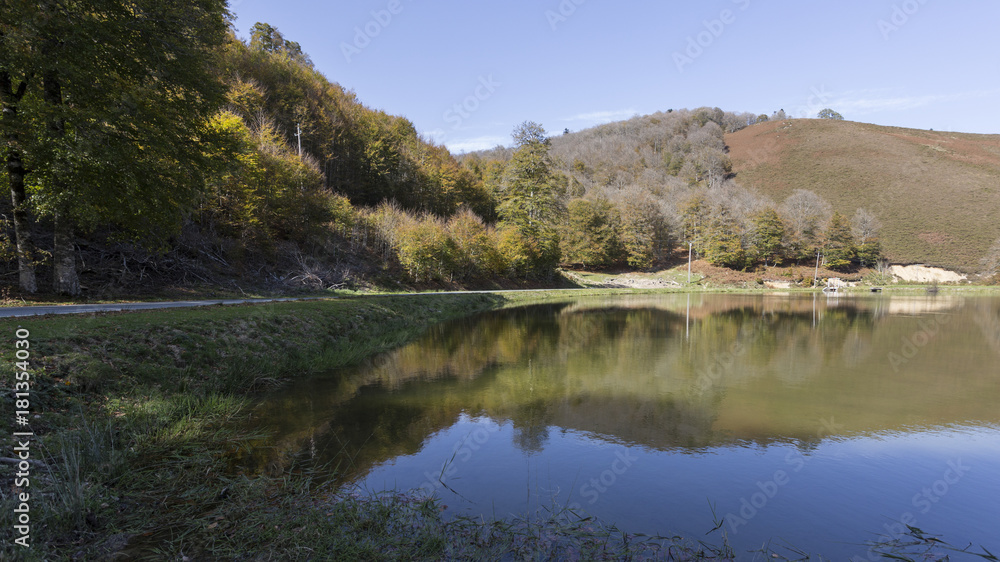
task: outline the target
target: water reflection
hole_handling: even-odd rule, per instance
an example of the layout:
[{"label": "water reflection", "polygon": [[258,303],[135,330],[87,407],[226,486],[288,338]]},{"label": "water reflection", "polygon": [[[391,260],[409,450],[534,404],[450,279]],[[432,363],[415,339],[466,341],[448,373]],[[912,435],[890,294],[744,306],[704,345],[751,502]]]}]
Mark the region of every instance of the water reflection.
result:
[{"label": "water reflection", "polygon": [[[626,476],[642,480],[599,496],[605,517],[679,524],[645,502],[642,491],[664,493],[684,511],[704,510],[706,496],[721,493],[722,500],[740,499],[740,473],[769,475],[787,468],[791,452],[804,459],[836,455],[789,484],[825,489],[829,480],[852,486],[865,479],[865,454],[836,444],[919,443],[921,432],[964,428],[955,435],[977,435],[993,455],[997,446],[998,360],[1000,353],[1000,300],[990,298],[696,295],[655,295],[579,300],[500,311],[435,327],[418,341],[357,367],[300,384],[256,408],[256,420],[274,435],[241,461],[257,469],[278,468],[294,456],[310,457],[318,464],[335,467],[337,480],[369,483],[380,477],[391,486],[421,487],[473,444],[482,448],[462,471],[468,495],[488,504],[524,488],[525,482],[507,482],[511,474],[543,466],[548,474],[534,489],[582,494],[577,479],[607,472],[618,454],[646,455]],[[485,426],[496,436],[481,444],[468,440]],[[907,452],[906,463],[917,467],[925,457]],[[723,458],[724,468],[704,463],[710,457]],[[794,527],[793,522],[779,518],[770,524]],[[677,488],[689,481],[691,498]],[[835,467],[851,477],[832,476]],[[523,499],[509,509],[525,508]],[[659,480],[671,474],[669,487]]]}]

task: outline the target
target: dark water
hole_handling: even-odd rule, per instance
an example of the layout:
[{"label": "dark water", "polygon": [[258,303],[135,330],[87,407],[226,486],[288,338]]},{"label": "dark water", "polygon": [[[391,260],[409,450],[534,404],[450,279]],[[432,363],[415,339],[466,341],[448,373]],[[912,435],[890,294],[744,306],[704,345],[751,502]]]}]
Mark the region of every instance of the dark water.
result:
[{"label": "dark water", "polygon": [[630,532],[680,534],[699,540],[713,527],[713,507],[738,550],[786,543],[834,559],[868,556],[864,541],[899,534],[903,524],[915,525],[956,545],[979,544],[1000,552],[1000,299],[980,297],[665,295],[588,299],[501,311],[439,326],[418,341],[364,365],[300,384],[256,409],[258,422],[276,434],[246,461],[265,469],[296,457],[335,468],[338,481],[372,490],[419,488],[439,496],[448,507],[445,513],[500,517],[567,505],[580,508]]}]

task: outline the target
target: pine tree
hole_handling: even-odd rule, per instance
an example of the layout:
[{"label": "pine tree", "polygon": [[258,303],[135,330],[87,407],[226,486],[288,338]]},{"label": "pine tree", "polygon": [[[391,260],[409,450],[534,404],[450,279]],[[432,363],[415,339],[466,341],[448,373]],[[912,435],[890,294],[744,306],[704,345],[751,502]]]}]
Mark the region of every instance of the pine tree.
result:
[{"label": "pine tree", "polygon": [[706,259],[714,265],[737,269],[744,269],[748,265],[746,252],[742,245],[740,237],[737,231],[737,225],[735,219],[723,213],[712,222],[707,233],[707,246],[705,252]]},{"label": "pine tree", "polygon": [[782,242],[785,235],[785,227],[779,215],[771,206],[751,218],[753,231],[752,235],[754,260],[762,260],[766,266],[769,261],[774,264],[780,263],[783,249]]},{"label": "pine tree", "polygon": [[856,258],[857,251],[855,239],[848,221],[840,212],[834,212],[826,233],[825,258],[827,267],[836,270],[841,270],[849,266]]}]

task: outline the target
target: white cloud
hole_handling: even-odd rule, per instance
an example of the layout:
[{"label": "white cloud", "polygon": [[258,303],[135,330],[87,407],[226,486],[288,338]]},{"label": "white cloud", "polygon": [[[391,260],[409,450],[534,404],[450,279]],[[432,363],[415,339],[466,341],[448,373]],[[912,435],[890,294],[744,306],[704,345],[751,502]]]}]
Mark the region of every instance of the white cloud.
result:
[{"label": "white cloud", "polygon": [[992,96],[996,96],[1000,91],[976,91],[946,94],[934,94],[917,96],[893,95],[885,90],[860,90],[831,95],[825,106],[833,108],[849,119],[885,112],[904,111],[916,109],[942,103],[957,102],[967,100]]},{"label": "white cloud", "polygon": [[472,138],[449,140],[443,142],[450,152],[455,153],[462,153],[493,148],[498,145],[502,145],[509,140],[507,137],[497,136],[482,136]]},{"label": "white cloud", "polygon": [[564,121],[577,122],[583,122],[589,125],[594,125],[629,119],[638,113],[633,109],[621,109],[623,110],[600,111],[580,114],[564,119]]}]

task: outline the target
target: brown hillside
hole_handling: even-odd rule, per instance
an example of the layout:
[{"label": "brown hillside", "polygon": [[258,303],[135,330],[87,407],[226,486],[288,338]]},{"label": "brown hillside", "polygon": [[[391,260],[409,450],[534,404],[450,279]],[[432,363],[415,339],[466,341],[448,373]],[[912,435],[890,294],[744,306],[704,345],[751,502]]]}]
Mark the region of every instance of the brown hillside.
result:
[{"label": "brown hillside", "polygon": [[882,238],[887,257],[897,263],[923,263],[974,272],[988,249],[1000,235],[1000,136],[927,131],[831,120],[797,119],[758,124],[725,136],[737,182],[755,188],[779,202],[797,189],[809,189],[826,198],[838,211],[850,215],[860,206],[875,212],[884,223]]}]

